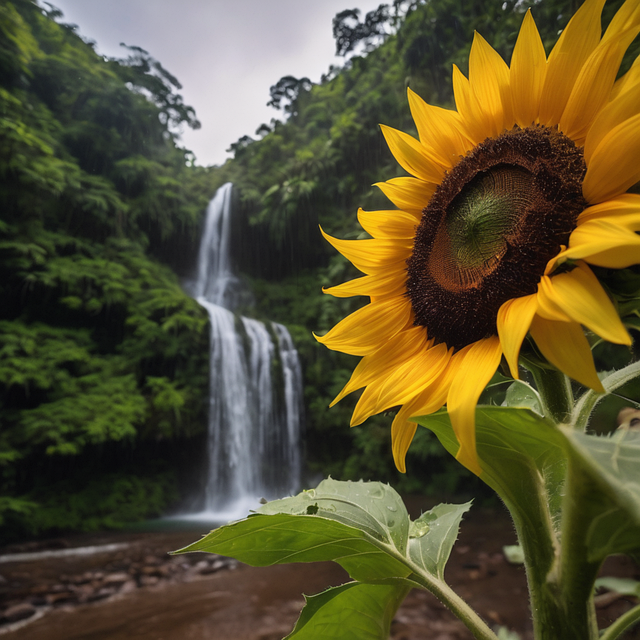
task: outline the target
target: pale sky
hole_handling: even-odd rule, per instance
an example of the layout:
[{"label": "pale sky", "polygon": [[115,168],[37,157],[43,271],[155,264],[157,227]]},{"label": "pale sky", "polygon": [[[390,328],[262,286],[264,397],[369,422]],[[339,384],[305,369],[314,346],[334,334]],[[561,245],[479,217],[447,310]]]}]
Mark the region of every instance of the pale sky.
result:
[{"label": "pale sky", "polygon": [[259,125],[282,113],[266,105],[269,99],[269,88],[283,76],[308,77],[316,83],[332,64],[343,66],[344,59],[334,57],[335,45],[332,34],[332,19],[340,10],[360,8],[361,19],[385,0],[48,0],[64,13],[61,22],[77,24],[79,34],[96,42],[98,54],[125,58],[128,52],[118,44],[136,45],[146,50],[181,82],[184,102],[194,108],[203,128],[195,131],[185,128],[181,143],[196,154],[198,165],[222,164],[229,155],[224,151],[243,135],[254,136]]}]

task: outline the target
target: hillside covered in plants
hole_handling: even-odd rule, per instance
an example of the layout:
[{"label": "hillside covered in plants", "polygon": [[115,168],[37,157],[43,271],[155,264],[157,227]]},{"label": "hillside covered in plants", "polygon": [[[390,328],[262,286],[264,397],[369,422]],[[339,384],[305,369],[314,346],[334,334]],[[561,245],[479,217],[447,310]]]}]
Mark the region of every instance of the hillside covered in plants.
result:
[{"label": "hillside covered in plants", "polygon": [[[104,59],[53,9],[29,0],[11,0],[0,5],[0,434],[0,522],[10,536],[105,527],[162,513],[185,497],[199,483],[207,408],[208,334],[206,313],[184,291],[180,282],[192,272],[206,203],[222,183],[234,182],[233,252],[237,269],[253,289],[256,305],[242,313],[287,324],[301,354],[305,378],[307,471],[342,479],[386,479],[405,491],[458,491],[469,479],[449,464],[426,433],[419,434],[408,459],[409,474],[401,477],[392,466],[389,436],[390,416],[378,416],[351,432],[348,427],[354,399],[327,407],[349,377],[355,361],[318,346],[310,332],[323,333],[363,301],[325,297],[320,289],[358,275],[322,238],[317,226],[344,239],[362,237],[356,210],[392,208],[376,183],[404,174],[384,144],[380,122],[416,135],[407,100],[408,87],[433,104],[452,107],[451,68],[456,63],[465,74],[474,29],[480,33],[508,60],[524,13],[530,5],[546,45],[552,44],[578,3],[574,0],[508,1],[398,0],[364,16],[346,8],[333,21],[337,52],[344,57],[344,67],[330,69],[318,84],[289,76],[275,82],[267,99],[280,116],[232,144],[233,158],[220,167],[198,168],[176,134],[179,125],[197,127],[196,113],[181,100],[179,81],[146,51],[131,45],[121,59]],[[604,9],[608,20],[622,2],[615,0]]]}]

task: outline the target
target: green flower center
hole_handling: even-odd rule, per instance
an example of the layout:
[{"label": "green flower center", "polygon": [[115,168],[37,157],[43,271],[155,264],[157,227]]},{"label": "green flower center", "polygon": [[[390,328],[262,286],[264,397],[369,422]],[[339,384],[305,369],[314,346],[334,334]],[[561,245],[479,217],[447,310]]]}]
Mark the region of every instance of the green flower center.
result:
[{"label": "green flower center", "polygon": [[496,319],[499,308],[506,300],[534,293],[547,264],[567,243],[578,216],[587,204],[582,196],[582,182],[586,168],[581,150],[568,138],[554,129],[538,127],[524,129],[516,128],[494,139],[487,139],[460,161],[444,179],[425,209],[415,237],[413,253],[407,263],[407,292],[412,304],[416,324],[426,327],[431,338],[459,349],[480,339],[497,334]]},{"label": "green flower center", "polygon": [[518,167],[497,166],[474,177],[451,202],[438,230],[429,262],[429,269],[433,277],[439,280],[443,287],[456,290],[477,285],[490,270],[497,265],[507,250],[509,241],[517,232],[524,211],[532,205],[531,197],[533,178],[531,173]]}]

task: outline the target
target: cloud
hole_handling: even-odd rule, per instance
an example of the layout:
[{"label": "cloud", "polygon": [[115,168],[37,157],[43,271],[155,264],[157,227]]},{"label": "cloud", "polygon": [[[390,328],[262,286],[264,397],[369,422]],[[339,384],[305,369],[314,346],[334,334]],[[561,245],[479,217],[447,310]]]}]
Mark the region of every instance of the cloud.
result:
[{"label": "cloud", "polygon": [[324,0],[320,3],[292,0],[125,0],[53,0],[53,4],[64,12],[64,21],[79,24],[79,34],[96,41],[98,53],[111,56],[123,56],[127,53],[118,46],[120,42],[144,48],[181,82],[184,102],[194,107],[203,128],[197,131],[185,130],[182,143],[195,152],[200,165],[221,164],[227,156],[225,149],[243,135],[252,135],[260,124],[278,116],[279,112],[266,106],[269,96],[269,88],[285,75],[306,76],[317,82],[330,65],[342,62],[335,58],[331,22],[336,13],[355,4],[365,13],[377,7],[381,0]]}]

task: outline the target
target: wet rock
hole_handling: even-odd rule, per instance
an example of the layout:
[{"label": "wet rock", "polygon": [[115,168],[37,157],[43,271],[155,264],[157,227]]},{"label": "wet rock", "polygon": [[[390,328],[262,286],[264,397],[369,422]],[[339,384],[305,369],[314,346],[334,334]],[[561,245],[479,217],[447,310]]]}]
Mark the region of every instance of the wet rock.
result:
[{"label": "wet rock", "polygon": [[123,584],[120,589],[120,594],[125,594],[130,593],[136,590],[137,590],[138,586],[135,580],[129,580]]},{"label": "wet rock", "polygon": [[118,591],[113,587],[104,587],[95,591],[87,597],[87,602],[94,602],[100,600],[105,599],[114,595]]},{"label": "wet rock", "polygon": [[116,573],[108,574],[102,581],[104,586],[111,586],[116,587],[120,586],[124,584],[130,580],[130,574],[123,572],[118,572]]},{"label": "wet rock", "polygon": [[66,604],[77,600],[76,594],[72,591],[59,591],[50,593],[46,596],[46,600],[48,604],[56,606],[57,605]]},{"label": "wet rock", "polygon": [[165,577],[169,574],[169,570],[163,566],[145,566],[141,568],[140,573],[147,576]]},{"label": "wet rock", "polygon": [[152,586],[156,585],[160,581],[159,577],[155,576],[145,575],[141,575],[139,579],[140,585],[143,586]]},{"label": "wet rock", "polygon": [[51,591],[51,585],[46,583],[41,584],[37,584],[32,586],[29,590],[30,594],[36,597],[45,595]]},{"label": "wet rock", "polygon": [[2,622],[11,623],[29,618],[36,613],[36,607],[29,603],[20,603],[7,608],[4,612],[1,617]]}]

